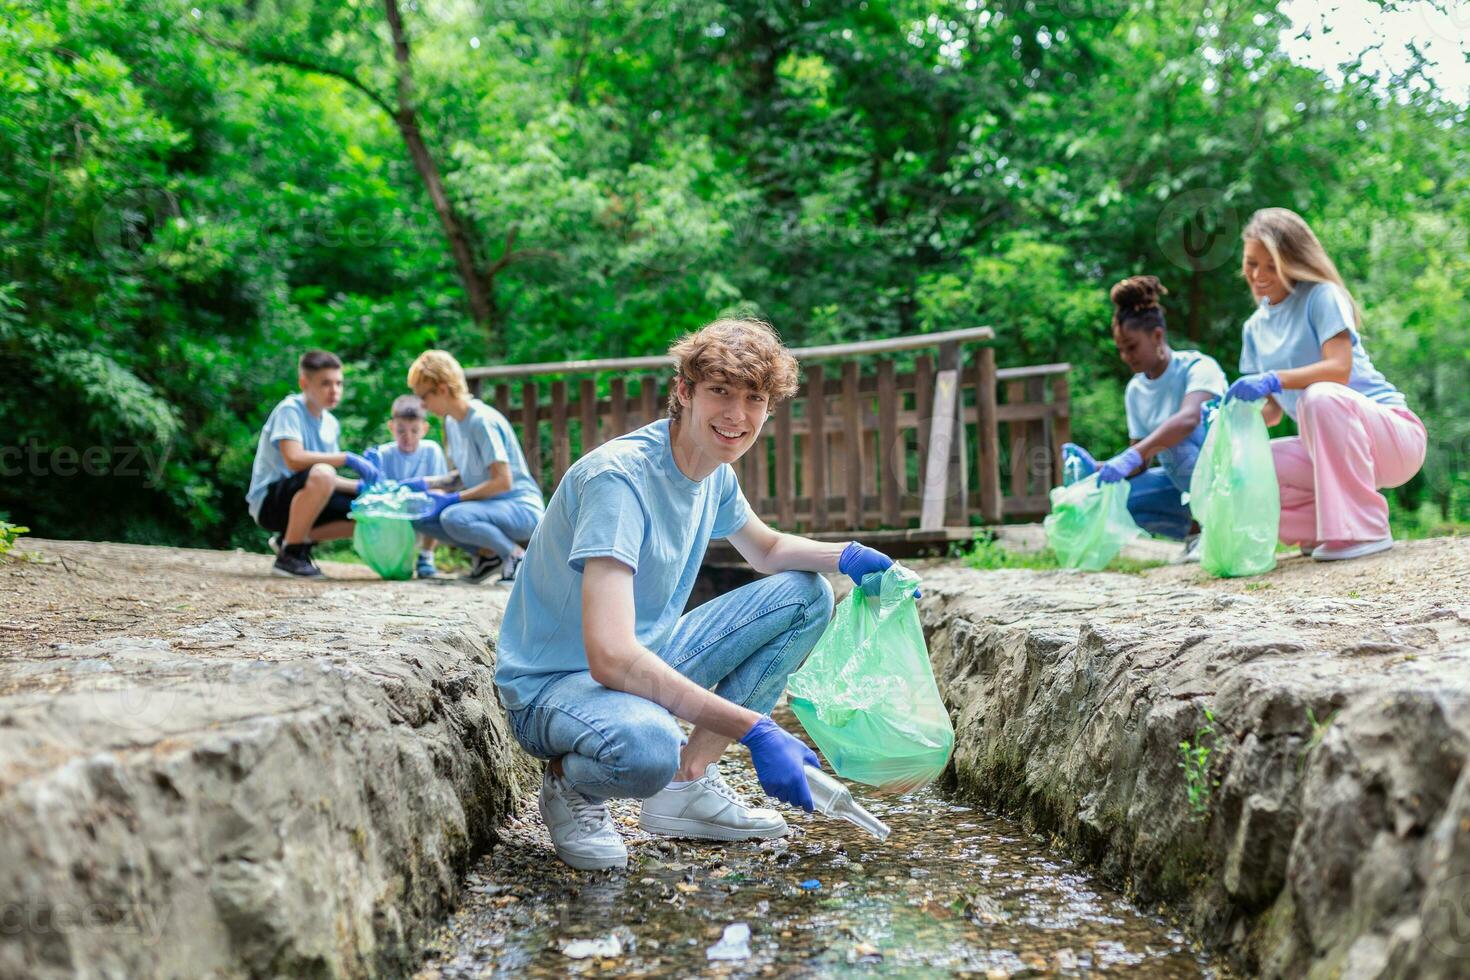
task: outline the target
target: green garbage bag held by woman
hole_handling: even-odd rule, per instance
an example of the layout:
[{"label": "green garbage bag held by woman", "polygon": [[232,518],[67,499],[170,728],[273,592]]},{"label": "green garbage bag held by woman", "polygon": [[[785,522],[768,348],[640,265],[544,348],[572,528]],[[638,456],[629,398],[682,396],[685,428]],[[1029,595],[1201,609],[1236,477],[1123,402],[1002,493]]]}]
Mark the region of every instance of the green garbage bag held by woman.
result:
[{"label": "green garbage bag held by woman", "polygon": [[1102,485],[1095,473],[1073,483],[1050,490],[1051,513],[1042,521],[1048,543],[1064,567],[1095,571],[1103,569],[1119,552],[1124,544],[1144,534],[1128,511],[1129,484],[1126,480]]},{"label": "green garbage bag held by woman", "polygon": [[1188,503],[1194,517],[1201,526],[1200,553],[1202,567],[1218,577],[1259,575],[1274,567],[1280,515],[1279,488],[1267,429],[1262,414],[1264,402],[1230,399],[1215,410],[1191,479]]},{"label": "green garbage bag held by woman", "polygon": [[412,578],[417,556],[416,534],[412,522],[427,513],[432,505],[427,493],[415,491],[391,481],[380,481],[354,499],[349,515],[354,522],[353,549],[382,579],[403,580]]},{"label": "green garbage bag held by woman", "polygon": [[840,777],[877,787],[884,793],[905,793],[926,785],[942,773],[953,749],[954,733],[933,674],[914,596],[919,580],[912,571],[896,563],[883,572],[873,572],[838,605],[834,617],[802,666],[787,679],[791,706],[799,721]]}]

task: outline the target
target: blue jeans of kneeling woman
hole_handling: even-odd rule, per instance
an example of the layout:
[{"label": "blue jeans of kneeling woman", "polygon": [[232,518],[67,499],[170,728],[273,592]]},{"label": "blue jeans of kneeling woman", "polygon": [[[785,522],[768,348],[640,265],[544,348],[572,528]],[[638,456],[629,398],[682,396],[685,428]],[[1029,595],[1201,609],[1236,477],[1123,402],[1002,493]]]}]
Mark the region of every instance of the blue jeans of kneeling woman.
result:
[{"label": "blue jeans of kneeling woman", "polygon": [[[789,571],[757,580],[683,614],[659,656],[683,676],[752,711],[769,714],[785,687],[787,678],[803,661],[828,625],[833,609],[832,589],[817,573]],[[596,802],[615,797],[648,798],[663,789],[674,776],[685,737],[673,716],[661,706],[639,696],[604,688],[585,670],[563,674],[546,685],[532,703],[509,714],[516,739],[530,754],[546,759],[561,757],[564,776],[576,790]]]},{"label": "blue jeans of kneeling woman", "polygon": [[1151,534],[1178,540],[1185,538],[1192,523],[1192,514],[1181,496],[1187,491],[1204,435],[1204,429],[1202,425],[1185,441],[1155,455],[1161,465],[1146,469],[1129,480],[1128,509],[1135,522]]}]

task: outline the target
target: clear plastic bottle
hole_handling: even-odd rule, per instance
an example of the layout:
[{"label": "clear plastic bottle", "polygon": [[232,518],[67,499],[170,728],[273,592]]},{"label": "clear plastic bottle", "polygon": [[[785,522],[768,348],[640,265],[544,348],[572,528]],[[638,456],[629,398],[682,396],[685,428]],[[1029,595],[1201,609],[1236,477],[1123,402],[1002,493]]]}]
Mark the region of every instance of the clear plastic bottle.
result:
[{"label": "clear plastic bottle", "polygon": [[1063,475],[1063,485],[1071,485],[1082,479],[1083,463],[1081,457],[1069,450],[1064,452]]},{"label": "clear plastic bottle", "polygon": [[804,767],[816,812],[846,820],[882,840],[889,836],[890,829],[853,800],[851,793],[845,785],[831,776],[811,766]]}]

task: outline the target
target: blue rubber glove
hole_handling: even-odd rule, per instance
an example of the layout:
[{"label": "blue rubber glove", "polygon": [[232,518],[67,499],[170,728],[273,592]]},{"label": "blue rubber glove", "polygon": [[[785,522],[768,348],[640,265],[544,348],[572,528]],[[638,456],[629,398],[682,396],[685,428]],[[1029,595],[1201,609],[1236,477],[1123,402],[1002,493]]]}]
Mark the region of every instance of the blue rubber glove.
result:
[{"label": "blue rubber glove", "polygon": [[381,471],[382,467],[381,454],[380,447],[375,445],[369,448],[362,456]]},{"label": "blue rubber glove", "polygon": [[762,790],[776,799],[809,812],[815,810],[803,766],[808,765],[821,769],[821,764],[815,753],[801,741],[785,731],[768,716],[762,716],[739,741],[750,749],[752,759]]},{"label": "blue rubber glove", "polygon": [[370,460],[361,455],[347,451],[344,465],[357,473],[360,479],[361,489],[380,481],[381,475],[378,467]]},{"label": "blue rubber glove", "polygon": [[1282,392],[1282,384],[1275,370],[1262,373],[1247,375],[1236,380],[1227,391],[1226,398],[1244,401],[1257,401],[1269,395]]},{"label": "blue rubber glove", "polygon": [[429,519],[436,518],[448,507],[461,501],[461,493],[455,492],[427,491],[432,504],[430,511],[421,519]]},{"label": "blue rubber glove", "polygon": [[425,492],[429,489],[428,485],[429,481],[429,477],[418,477],[404,481],[399,484],[401,486],[417,492]]},{"label": "blue rubber glove", "polygon": [[853,541],[845,547],[839,558],[838,569],[839,573],[848,575],[861,588],[863,576],[871,573],[886,571],[893,563],[892,559],[878,551]]},{"label": "blue rubber glove", "polygon": [[1103,484],[1113,483],[1125,479],[1142,465],[1142,458],[1134,446],[1108,460],[1098,471],[1098,483]]}]

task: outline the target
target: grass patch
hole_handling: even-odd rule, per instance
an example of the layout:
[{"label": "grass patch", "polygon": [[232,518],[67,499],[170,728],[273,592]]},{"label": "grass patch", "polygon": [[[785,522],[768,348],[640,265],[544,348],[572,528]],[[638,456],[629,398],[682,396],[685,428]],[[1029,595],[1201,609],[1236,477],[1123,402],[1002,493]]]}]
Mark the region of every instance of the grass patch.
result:
[{"label": "grass patch", "polygon": [[[1015,551],[1007,548],[987,533],[976,536],[967,549],[963,549],[960,556],[969,567],[979,570],[1022,569],[1035,570],[1056,570],[1064,567],[1053,550],[1048,548],[1038,551]],[[1157,560],[1142,560],[1119,555],[1103,570],[1131,574],[1139,574],[1149,569],[1162,566],[1165,562]]]}]

